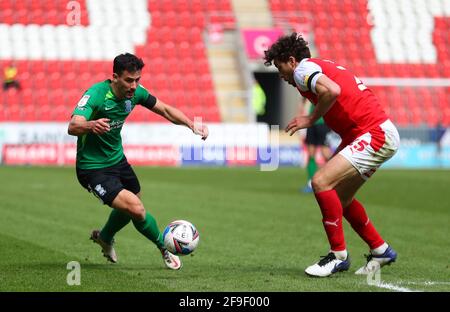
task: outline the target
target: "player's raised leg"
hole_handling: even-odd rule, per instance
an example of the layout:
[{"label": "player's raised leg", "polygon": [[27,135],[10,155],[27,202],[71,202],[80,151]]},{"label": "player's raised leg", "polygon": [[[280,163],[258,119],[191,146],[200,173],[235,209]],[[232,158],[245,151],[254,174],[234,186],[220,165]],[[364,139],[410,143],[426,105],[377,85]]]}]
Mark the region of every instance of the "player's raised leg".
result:
[{"label": "player's raised leg", "polygon": [[178,256],[176,256],[167,251],[164,245],[162,234],[159,230],[156,220],[148,211],[146,211],[141,200],[133,193],[124,189],[115,198],[112,203],[112,207],[120,210],[130,215],[135,228],[143,235],[155,244],[161,252],[166,267],[176,270],[181,268],[182,264]]}]

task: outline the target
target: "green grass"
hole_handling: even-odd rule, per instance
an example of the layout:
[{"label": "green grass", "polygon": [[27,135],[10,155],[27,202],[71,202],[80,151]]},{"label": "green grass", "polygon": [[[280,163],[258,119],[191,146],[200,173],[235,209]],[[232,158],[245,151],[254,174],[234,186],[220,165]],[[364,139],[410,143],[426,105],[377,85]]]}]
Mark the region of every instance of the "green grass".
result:
[{"label": "green grass", "polygon": [[[363,264],[367,248],[346,222],[345,230],[348,249],[353,261],[350,271],[324,279],[307,278],[303,269],[326,253],[328,246],[321,222],[321,215],[313,196],[297,192],[305,180],[304,169],[286,168],[271,172],[261,172],[254,168],[135,168],[141,182],[143,201],[146,207],[156,218],[161,229],[173,219],[185,219],[194,223],[200,232],[200,244],[194,255],[183,257],[184,265],[181,271],[174,272],[166,269],[156,248],[137,232],[131,223],[116,236],[116,249],[119,259],[117,264],[108,264],[101,255],[99,247],[88,240],[91,229],[102,227],[110,210],[78,185],[73,168],[20,167],[0,167],[0,291],[270,291],[390,291],[383,288],[368,285],[365,277],[357,276],[352,273]],[[399,253],[398,263],[382,269],[381,279],[384,283],[413,290],[432,291],[450,291],[449,245],[450,197],[450,171],[408,171],[380,170],[362,189],[358,197],[365,205],[371,219],[382,235]],[[66,264],[71,261],[78,261],[81,266],[81,286],[68,286]]]}]

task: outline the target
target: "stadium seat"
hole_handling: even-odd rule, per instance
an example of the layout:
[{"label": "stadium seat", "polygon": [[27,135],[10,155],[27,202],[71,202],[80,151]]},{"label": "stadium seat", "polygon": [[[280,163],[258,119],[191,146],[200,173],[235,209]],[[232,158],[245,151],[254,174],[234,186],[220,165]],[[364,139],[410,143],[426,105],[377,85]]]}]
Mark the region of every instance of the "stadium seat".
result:
[{"label": "stadium seat", "polygon": [[[439,1],[410,1],[408,10],[398,2],[387,0],[374,1],[366,0],[323,0],[313,1],[301,0],[293,1],[269,0],[269,5],[275,20],[282,20],[285,25],[290,23],[293,29],[300,15],[313,16],[309,23],[313,33],[312,42],[319,57],[332,59],[345,65],[360,77],[421,78],[450,78],[448,34],[450,18]],[[388,105],[387,109],[401,124],[432,124],[437,122],[436,113],[425,114],[409,113],[397,107],[399,104],[417,107],[423,104],[418,93],[404,101],[401,94],[396,94],[392,100],[391,87],[378,86],[376,91]],[[433,24],[432,42],[428,40]],[[442,87],[436,87],[435,90],[446,90]],[[425,101],[429,101],[428,96]]]}]

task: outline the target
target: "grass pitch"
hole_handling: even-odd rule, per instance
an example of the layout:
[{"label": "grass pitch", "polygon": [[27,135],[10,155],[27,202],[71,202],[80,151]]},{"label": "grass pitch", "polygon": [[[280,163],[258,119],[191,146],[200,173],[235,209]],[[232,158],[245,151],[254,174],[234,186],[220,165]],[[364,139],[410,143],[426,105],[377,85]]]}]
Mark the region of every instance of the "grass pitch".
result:
[{"label": "grass pitch", "polygon": [[[116,235],[116,249],[119,259],[118,264],[108,264],[100,252],[100,248],[88,239],[91,229],[102,227],[110,211],[78,184],[73,168],[21,167],[0,167],[0,291],[148,291],[152,292],[195,291],[259,291],[291,292],[308,291],[450,291],[449,245],[450,195],[450,171],[420,171],[380,170],[361,190],[358,197],[365,205],[370,218],[382,235],[399,253],[397,263],[381,270],[381,283],[377,286],[369,285],[366,278],[352,274],[365,262],[366,246],[345,222],[344,228],[352,265],[351,270],[325,279],[309,278],[304,273],[304,269],[327,253],[328,246],[321,222],[321,215],[313,195],[298,192],[306,180],[304,170],[297,168],[283,168],[273,172],[261,172],[254,168],[154,168],[134,167],[140,180],[144,205],[156,218],[161,230],[173,219],[186,219],[195,224],[200,232],[200,245],[192,256],[185,256],[183,269],[176,272],[165,269],[159,253],[154,246],[136,231],[131,223]],[[81,268],[81,285],[72,287],[67,284],[67,264],[71,261],[79,261]]]}]

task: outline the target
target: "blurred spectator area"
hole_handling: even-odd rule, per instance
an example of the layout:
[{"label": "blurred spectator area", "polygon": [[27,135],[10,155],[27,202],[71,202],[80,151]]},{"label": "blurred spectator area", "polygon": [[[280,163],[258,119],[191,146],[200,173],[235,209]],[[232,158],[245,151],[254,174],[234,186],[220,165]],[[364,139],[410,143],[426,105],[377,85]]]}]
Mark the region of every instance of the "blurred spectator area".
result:
[{"label": "blurred spectator area", "polygon": [[[1,70],[13,60],[18,68],[18,78],[23,90],[0,90],[0,121],[67,121],[84,90],[94,83],[111,77],[113,57],[120,53],[133,52],[143,58],[146,65],[142,74],[142,84],[158,98],[187,112],[190,117],[201,115],[209,122],[221,121],[209,64],[207,50],[203,38],[205,27],[210,23],[235,24],[235,17],[230,1],[202,0],[135,0],[131,1],[109,0],[78,0],[80,17],[78,26],[70,25],[68,2],[46,0],[34,1],[0,0],[0,66]],[[297,30],[305,34],[317,56],[331,59],[343,64],[361,78],[406,78],[427,78],[424,85],[369,85],[375,92],[390,115],[399,126],[418,125],[434,126],[439,123],[450,127],[450,58],[449,54],[450,0],[414,0],[402,1],[378,0],[268,0],[275,27],[281,27],[287,31]],[[130,116],[130,121],[165,121],[158,116],[147,112],[139,106]],[[433,83],[438,79],[447,81],[447,85]]]},{"label": "blurred spectator area", "polygon": [[[210,14],[214,13],[213,22],[234,22],[230,1],[195,0],[191,1],[173,0],[133,0],[124,5],[122,1],[85,0],[77,1],[80,5],[80,26],[67,26],[68,2],[44,0],[40,1],[25,1],[1,0],[0,5],[0,68],[2,69],[14,59],[18,69],[18,78],[23,88],[20,93],[16,90],[0,91],[0,121],[68,121],[77,102],[85,90],[94,83],[110,78],[112,74],[112,60],[118,53],[131,52],[143,58],[146,65],[142,73],[141,83],[153,94],[165,102],[181,109],[190,117],[201,116],[208,122],[221,121],[217,104],[202,33],[206,22],[211,22]],[[130,121],[166,121],[155,114],[149,113],[143,108],[137,107],[130,116]],[[226,12],[227,17],[221,17],[221,12]]]}]

